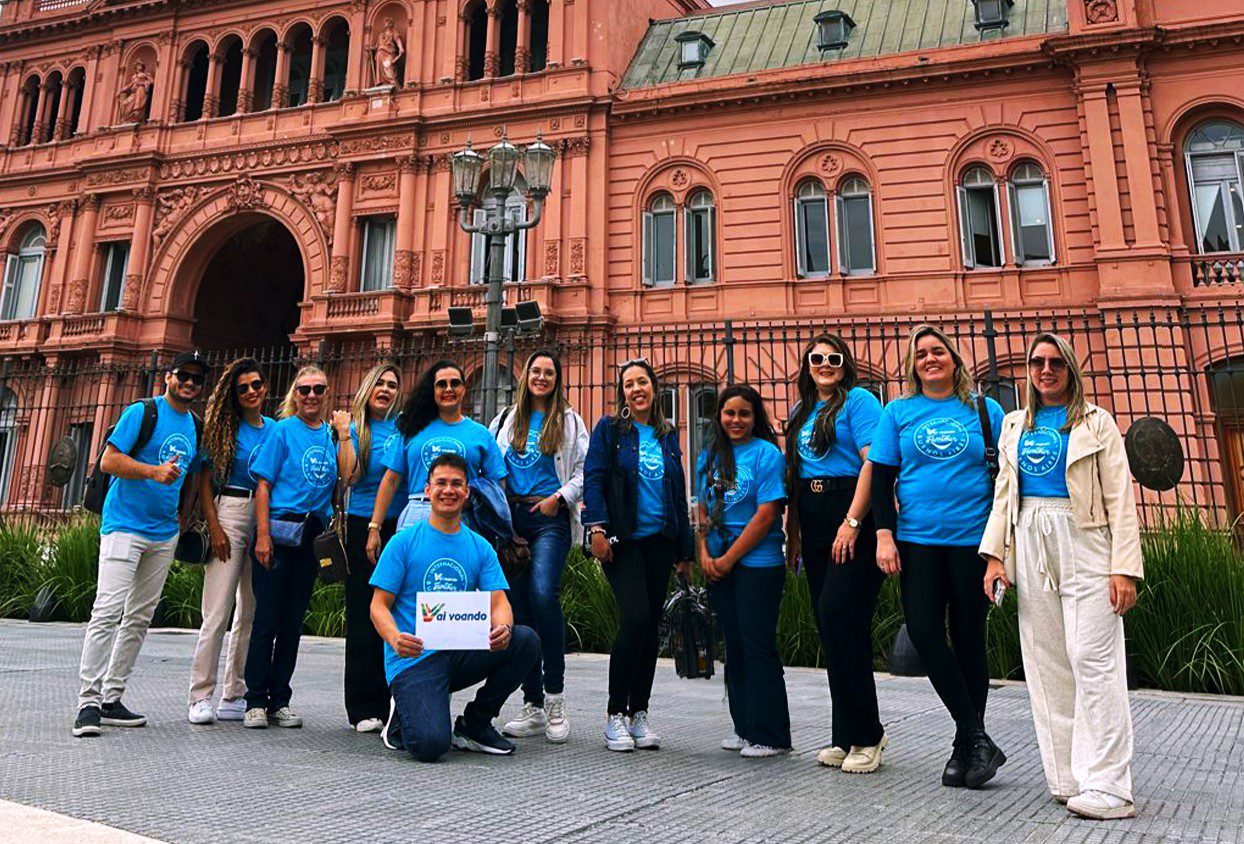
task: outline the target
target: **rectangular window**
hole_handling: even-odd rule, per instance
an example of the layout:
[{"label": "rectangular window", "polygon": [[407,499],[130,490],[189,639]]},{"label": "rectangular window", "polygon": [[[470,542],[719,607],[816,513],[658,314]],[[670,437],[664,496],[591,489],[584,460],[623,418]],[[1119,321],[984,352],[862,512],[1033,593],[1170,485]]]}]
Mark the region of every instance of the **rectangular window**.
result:
[{"label": "rectangular window", "polygon": [[1192,157],[1189,169],[1193,185],[1193,215],[1197,228],[1199,252],[1204,253],[1239,251],[1244,247],[1244,204],[1241,200],[1239,164],[1234,154],[1213,154]]},{"label": "rectangular window", "polygon": [[714,280],[713,241],[713,207],[687,209],[686,214],[687,283],[710,282]]},{"label": "rectangular window", "polygon": [[997,204],[994,188],[959,188],[961,234],[963,245],[965,266],[969,268],[980,267],[1000,267],[1002,263],[1001,249],[997,229]]},{"label": "rectangular window", "polygon": [[673,212],[647,212],[645,216],[645,235],[644,254],[645,282],[654,286],[668,286],[674,284],[675,254],[675,218]]},{"label": "rectangular window", "polygon": [[1053,261],[1052,231],[1046,184],[1022,184],[1011,186],[1011,199],[1015,221],[1015,249],[1017,262],[1021,264],[1049,263]]},{"label": "rectangular window", "polygon": [[395,232],[396,224],[393,218],[376,217],[364,220],[362,259],[360,271],[360,289],[365,292],[370,292],[391,289],[393,282],[393,267]]},{"label": "rectangular window", "polygon": [[873,272],[875,268],[871,206],[871,198],[867,196],[842,197],[838,197],[839,257],[840,268],[843,274],[864,274]]},{"label": "rectangular window", "polygon": [[72,475],[63,489],[62,498],[62,508],[71,509],[81,501],[87,476],[92,458],[93,422],[70,424],[69,435],[77,447],[77,455]]},{"label": "rectangular window", "polygon": [[7,320],[28,319],[34,316],[37,303],[38,290],[45,256],[41,253],[36,255],[9,255],[6,263],[3,290],[0,294],[0,319]]},{"label": "rectangular window", "polygon": [[116,311],[120,305],[128,263],[130,248],[130,242],[115,242],[104,245],[104,278],[101,292],[100,311],[105,312]]},{"label": "rectangular window", "polygon": [[828,225],[826,200],[822,197],[808,199],[797,199],[795,203],[797,252],[798,256],[798,272],[801,277],[822,277],[828,275],[830,266]]}]

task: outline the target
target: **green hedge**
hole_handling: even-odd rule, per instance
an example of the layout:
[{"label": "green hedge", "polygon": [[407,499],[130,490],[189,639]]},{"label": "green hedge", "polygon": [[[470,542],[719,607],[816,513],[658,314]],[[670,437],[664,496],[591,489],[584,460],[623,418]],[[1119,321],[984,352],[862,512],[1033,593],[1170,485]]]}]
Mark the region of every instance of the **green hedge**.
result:
[{"label": "green hedge", "polygon": [[[1144,537],[1147,579],[1141,585],[1137,606],[1126,617],[1129,664],[1140,686],[1187,692],[1244,694],[1244,557],[1229,535],[1207,529],[1195,515],[1187,512],[1164,529]],[[55,599],[57,620],[86,621],[93,601],[98,549],[98,519],[82,515],[54,532],[23,525],[0,526],[0,616],[26,618],[36,595],[46,586]],[[612,595],[599,567],[576,549],[570,556],[563,580],[563,603],[566,612],[568,650],[608,652],[618,622]],[[779,645],[785,664],[799,666],[823,665],[805,579],[789,573],[779,619]],[[177,563],[171,571],[154,623],[163,626],[197,627],[200,622],[201,568]],[[990,672],[996,678],[1023,679],[1014,597],[1010,595],[1001,607],[990,610],[988,629]],[[903,619],[896,580],[890,578],[883,587],[874,620],[874,664],[880,670],[887,668],[889,648]],[[340,637],[344,632],[344,599],[342,586],[317,586],[306,621],[306,633]]]}]

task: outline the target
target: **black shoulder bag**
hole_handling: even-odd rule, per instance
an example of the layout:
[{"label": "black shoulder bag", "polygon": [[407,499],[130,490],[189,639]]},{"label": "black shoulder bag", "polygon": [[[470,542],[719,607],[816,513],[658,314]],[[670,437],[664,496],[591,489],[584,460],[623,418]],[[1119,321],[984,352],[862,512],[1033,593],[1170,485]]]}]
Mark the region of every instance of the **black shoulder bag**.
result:
[{"label": "black shoulder bag", "polygon": [[[333,499],[333,516],[327,529],[313,539],[312,547],[320,581],[326,584],[340,583],[346,580],[349,572],[348,559],[344,545],[345,525],[346,520],[344,510],[345,485],[339,477],[334,486]],[[330,435],[330,444],[335,438]]]}]

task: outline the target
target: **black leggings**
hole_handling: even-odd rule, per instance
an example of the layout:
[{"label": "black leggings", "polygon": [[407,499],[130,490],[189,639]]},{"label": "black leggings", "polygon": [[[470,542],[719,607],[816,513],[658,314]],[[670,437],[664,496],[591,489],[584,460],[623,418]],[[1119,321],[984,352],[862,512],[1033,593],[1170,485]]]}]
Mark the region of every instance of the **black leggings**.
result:
[{"label": "black leggings", "polygon": [[[986,565],[974,546],[932,546],[899,541],[902,601],[909,635],[932,684],[956,723],[957,735],[961,736],[983,724],[988,687],[985,629],[988,606],[982,587]],[[951,644],[946,643],[948,626]]]},{"label": "black leggings", "polygon": [[[346,632],[344,668],[345,705],[349,722],[354,726],[364,719],[388,717],[390,697],[384,666],[384,644],[370,619],[370,606],[374,591],[369,582],[375,568],[366,554],[365,548],[369,533],[370,517],[351,515],[347,517],[346,548],[350,570],[345,585],[345,610]],[[396,531],[396,517],[383,522],[380,536],[386,544]]]},{"label": "black leggings", "polygon": [[658,650],[658,629],[675,559],[675,541],[660,534],[636,540],[621,540],[613,546],[611,562],[601,564],[614,595],[620,617],[618,630],[611,653],[608,683],[608,714],[622,713],[627,715],[647,710],[655,673]]}]

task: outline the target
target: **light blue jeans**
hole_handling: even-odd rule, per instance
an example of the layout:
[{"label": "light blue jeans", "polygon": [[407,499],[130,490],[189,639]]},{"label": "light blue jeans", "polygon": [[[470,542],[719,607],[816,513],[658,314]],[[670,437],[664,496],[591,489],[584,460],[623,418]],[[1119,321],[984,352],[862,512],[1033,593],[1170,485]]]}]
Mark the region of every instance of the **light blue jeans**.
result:
[{"label": "light blue jeans", "polygon": [[409,497],[407,504],[398,517],[397,527],[398,531],[417,523],[425,520],[431,515],[431,504],[423,495]]}]

